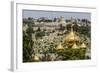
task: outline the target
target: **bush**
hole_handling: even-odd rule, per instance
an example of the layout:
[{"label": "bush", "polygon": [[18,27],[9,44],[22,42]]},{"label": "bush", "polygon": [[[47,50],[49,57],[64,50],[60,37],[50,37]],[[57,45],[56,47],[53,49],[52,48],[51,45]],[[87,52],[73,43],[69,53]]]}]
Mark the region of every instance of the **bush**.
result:
[{"label": "bush", "polygon": [[58,53],[59,56],[57,57],[62,56],[62,60],[78,60],[85,59],[85,49],[74,49],[71,48],[67,49],[62,52],[58,52]]}]

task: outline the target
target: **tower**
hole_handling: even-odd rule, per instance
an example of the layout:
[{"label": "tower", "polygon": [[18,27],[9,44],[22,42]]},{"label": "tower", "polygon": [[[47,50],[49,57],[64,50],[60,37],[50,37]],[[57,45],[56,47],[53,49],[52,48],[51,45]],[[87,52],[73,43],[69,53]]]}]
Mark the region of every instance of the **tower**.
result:
[{"label": "tower", "polygon": [[65,25],[66,23],[65,19],[63,19],[65,18],[61,16],[59,20],[59,23]]}]

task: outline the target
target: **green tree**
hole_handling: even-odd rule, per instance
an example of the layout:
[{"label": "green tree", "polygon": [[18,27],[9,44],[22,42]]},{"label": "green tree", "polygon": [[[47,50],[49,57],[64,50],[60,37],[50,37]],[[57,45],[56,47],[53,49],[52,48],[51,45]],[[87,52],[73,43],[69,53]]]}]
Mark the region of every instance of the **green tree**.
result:
[{"label": "green tree", "polygon": [[28,18],[27,24],[28,26],[28,28],[25,33],[23,30],[23,62],[31,61],[31,56],[33,51],[32,46],[33,46],[32,35],[33,30],[32,26],[34,23],[32,19],[33,18]]}]

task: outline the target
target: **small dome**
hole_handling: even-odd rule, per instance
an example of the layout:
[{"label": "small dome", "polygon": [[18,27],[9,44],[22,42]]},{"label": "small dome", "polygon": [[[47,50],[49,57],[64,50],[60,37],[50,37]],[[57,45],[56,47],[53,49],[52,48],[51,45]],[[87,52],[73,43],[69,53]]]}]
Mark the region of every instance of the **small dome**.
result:
[{"label": "small dome", "polygon": [[79,38],[73,31],[71,32],[66,36],[65,40],[68,41],[78,41],[79,39]]},{"label": "small dome", "polygon": [[80,47],[81,48],[86,48],[88,47],[84,44],[86,43],[82,43]]},{"label": "small dome", "polygon": [[74,49],[79,48],[76,44],[75,42],[72,47]]},{"label": "small dome", "polygon": [[63,46],[60,44],[59,44],[56,49],[57,50],[64,50]]},{"label": "small dome", "polygon": [[66,48],[68,48],[67,44],[65,47]]},{"label": "small dome", "polygon": [[35,55],[34,58],[35,61],[38,61],[39,59],[39,57]]}]

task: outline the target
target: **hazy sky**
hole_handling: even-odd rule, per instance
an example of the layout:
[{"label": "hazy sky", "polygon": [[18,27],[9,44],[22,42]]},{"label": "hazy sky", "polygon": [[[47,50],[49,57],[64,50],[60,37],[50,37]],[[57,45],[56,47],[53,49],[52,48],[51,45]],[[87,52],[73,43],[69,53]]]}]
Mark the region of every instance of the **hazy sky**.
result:
[{"label": "hazy sky", "polygon": [[85,18],[89,20],[91,20],[91,14],[89,13],[84,13],[80,12],[82,13],[78,12],[64,12],[58,11],[60,12],[56,11],[58,12],[54,11],[43,11],[29,10],[23,10],[23,18],[25,18],[32,17],[38,19],[36,18],[45,17],[52,19],[56,17],[59,18],[57,17],[64,16],[62,17],[70,19],[72,17],[73,18],[77,18],[81,19]]}]

